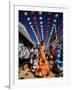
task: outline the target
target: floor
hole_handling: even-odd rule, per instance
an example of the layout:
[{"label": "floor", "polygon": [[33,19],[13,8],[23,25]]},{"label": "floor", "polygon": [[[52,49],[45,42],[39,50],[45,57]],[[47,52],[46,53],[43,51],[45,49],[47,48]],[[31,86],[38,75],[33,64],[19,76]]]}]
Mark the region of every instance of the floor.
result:
[{"label": "floor", "polygon": [[[38,78],[34,76],[34,75],[28,67],[27,65],[22,66],[24,67],[19,67],[19,71],[18,74],[19,72],[19,77],[17,78],[22,79],[29,79]],[[47,78],[54,77],[55,77],[55,74],[51,72],[50,73],[47,77],[46,75]]]}]

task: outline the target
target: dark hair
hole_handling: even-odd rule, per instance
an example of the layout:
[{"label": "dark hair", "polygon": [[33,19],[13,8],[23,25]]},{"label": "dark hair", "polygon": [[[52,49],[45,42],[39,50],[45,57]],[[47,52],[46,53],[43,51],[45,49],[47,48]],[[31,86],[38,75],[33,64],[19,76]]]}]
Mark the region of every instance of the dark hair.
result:
[{"label": "dark hair", "polygon": [[41,43],[41,45],[44,45],[44,40],[42,40]]}]

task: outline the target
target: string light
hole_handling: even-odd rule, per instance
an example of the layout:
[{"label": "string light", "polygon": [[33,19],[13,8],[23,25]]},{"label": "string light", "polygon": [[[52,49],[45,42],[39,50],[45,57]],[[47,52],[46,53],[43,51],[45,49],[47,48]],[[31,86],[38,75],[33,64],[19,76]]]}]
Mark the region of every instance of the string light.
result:
[{"label": "string light", "polygon": [[42,15],[42,12],[40,10],[39,15]]},{"label": "string light", "polygon": [[55,14],[55,17],[58,18],[58,14]]},{"label": "string light", "polygon": [[30,21],[30,18],[28,16],[27,20]]},{"label": "string light", "polygon": [[26,12],[24,14],[26,17],[28,13]]},{"label": "string light", "polygon": [[30,26],[32,23],[33,22],[29,22]]},{"label": "string light", "polygon": [[39,17],[40,20],[42,20],[42,17]]},{"label": "string light", "polygon": [[42,20],[41,22],[40,20],[40,24],[43,24]]}]

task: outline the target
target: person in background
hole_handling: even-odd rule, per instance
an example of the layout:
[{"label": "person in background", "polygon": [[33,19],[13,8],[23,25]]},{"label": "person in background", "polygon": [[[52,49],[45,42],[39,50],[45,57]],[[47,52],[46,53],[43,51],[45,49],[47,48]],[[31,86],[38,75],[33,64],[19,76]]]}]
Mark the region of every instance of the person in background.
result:
[{"label": "person in background", "polygon": [[48,56],[49,60],[50,70],[52,71],[54,64],[56,56],[56,48],[55,48],[50,45],[49,50],[49,56],[48,54],[49,58]]},{"label": "person in background", "polygon": [[33,46],[30,50],[30,68],[32,68],[32,66],[35,54],[35,46]]}]

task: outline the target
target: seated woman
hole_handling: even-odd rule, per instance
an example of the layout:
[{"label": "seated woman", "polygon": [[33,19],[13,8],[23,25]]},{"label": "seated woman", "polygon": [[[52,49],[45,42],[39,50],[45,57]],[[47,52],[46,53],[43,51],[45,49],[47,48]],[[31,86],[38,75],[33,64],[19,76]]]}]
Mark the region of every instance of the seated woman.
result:
[{"label": "seated woman", "polygon": [[36,68],[35,75],[38,76],[43,76],[41,77],[48,75],[50,71],[49,68],[49,64],[46,58],[45,53],[45,46],[44,41],[41,41],[41,43],[39,53],[39,60],[37,64],[36,63]]}]

